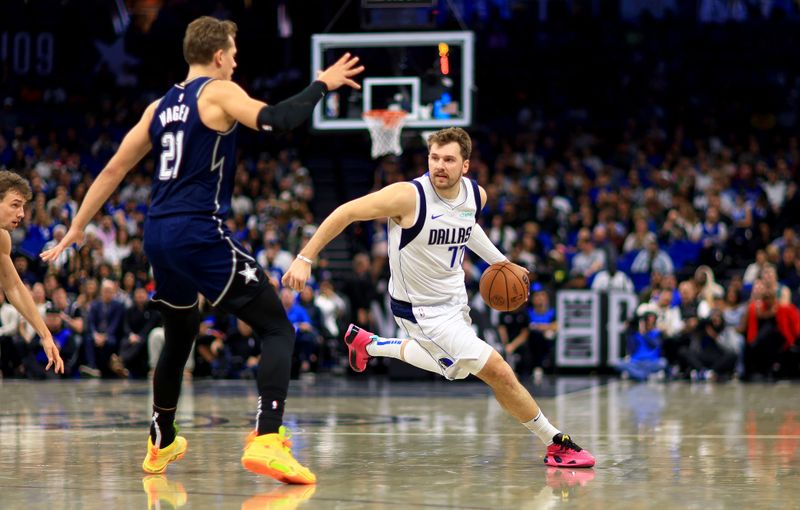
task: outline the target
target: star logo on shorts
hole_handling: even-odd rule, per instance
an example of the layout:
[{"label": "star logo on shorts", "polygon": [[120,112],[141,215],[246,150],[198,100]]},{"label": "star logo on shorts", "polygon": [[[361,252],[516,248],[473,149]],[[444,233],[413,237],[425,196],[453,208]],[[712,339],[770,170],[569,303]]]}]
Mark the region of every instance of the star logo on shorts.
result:
[{"label": "star logo on shorts", "polygon": [[245,278],[245,284],[249,284],[251,281],[256,282],[259,280],[256,276],[256,267],[249,267],[249,263],[245,263],[245,269],[237,273],[241,275]]}]

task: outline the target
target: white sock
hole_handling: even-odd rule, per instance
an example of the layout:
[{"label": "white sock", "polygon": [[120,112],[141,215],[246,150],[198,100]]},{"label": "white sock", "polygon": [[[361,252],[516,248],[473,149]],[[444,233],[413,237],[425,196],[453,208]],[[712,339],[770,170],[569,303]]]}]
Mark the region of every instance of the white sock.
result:
[{"label": "white sock", "polygon": [[553,426],[540,410],[538,415],[530,421],[522,424],[536,435],[548,446],[553,443],[553,436],[561,432],[557,428]]},{"label": "white sock", "polygon": [[395,338],[386,338],[375,336],[373,340],[366,348],[368,354],[373,357],[389,357],[399,359],[401,359],[401,348],[404,340]]}]

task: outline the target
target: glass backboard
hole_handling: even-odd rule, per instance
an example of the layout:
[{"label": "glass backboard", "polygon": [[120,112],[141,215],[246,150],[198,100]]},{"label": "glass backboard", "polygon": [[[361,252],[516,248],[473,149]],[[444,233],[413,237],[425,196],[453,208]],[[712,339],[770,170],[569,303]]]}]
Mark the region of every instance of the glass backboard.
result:
[{"label": "glass backboard", "polygon": [[472,123],[474,78],[474,37],[471,31],[449,32],[411,32],[336,34],[319,34],[312,36],[312,75],[330,65],[344,53],[349,52],[359,57],[366,69],[359,79],[362,86],[360,91],[344,87],[327,95],[314,111],[312,126],[319,130],[344,130],[367,129],[362,117],[364,111],[379,109],[403,110],[408,112],[404,128],[433,129],[454,126],[466,127]]}]

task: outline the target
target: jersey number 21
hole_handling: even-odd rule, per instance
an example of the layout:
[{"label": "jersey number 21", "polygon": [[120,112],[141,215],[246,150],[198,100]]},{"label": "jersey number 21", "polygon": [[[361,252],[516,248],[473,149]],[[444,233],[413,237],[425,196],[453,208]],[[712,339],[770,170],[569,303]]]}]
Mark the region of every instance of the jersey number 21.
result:
[{"label": "jersey number 21", "polygon": [[182,155],[184,132],[180,130],[175,133],[167,131],[161,136],[161,152],[160,159],[159,180],[166,181],[177,177]]}]

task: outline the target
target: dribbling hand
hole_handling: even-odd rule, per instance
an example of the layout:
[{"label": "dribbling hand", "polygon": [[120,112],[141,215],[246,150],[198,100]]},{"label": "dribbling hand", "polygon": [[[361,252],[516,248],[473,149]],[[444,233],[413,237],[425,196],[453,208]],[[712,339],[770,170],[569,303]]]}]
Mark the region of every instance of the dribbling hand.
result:
[{"label": "dribbling hand", "polygon": [[511,262],[508,263],[513,266],[514,266],[523,272],[523,274],[527,275],[528,279],[528,285],[526,285],[526,302],[528,298],[529,300],[530,294],[530,272],[527,268]]},{"label": "dribbling hand", "polygon": [[296,291],[301,291],[304,287],[310,275],[312,265],[299,259],[295,259],[292,263],[287,271],[283,276],[281,281],[284,286]]},{"label": "dribbling hand", "polygon": [[352,57],[350,53],[345,53],[338,61],[323,71],[317,71],[317,79],[326,85],[329,92],[337,89],[344,85],[347,85],[355,89],[361,89],[360,85],[351,79],[353,77],[359,74],[364,70],[364,66],[355,67],[359,60],[359,57]]},{"label": "dribbling hand", "polygon": [[46,262],[52,262],[56,260],[66,248],[74,244],[78,244],[82,243],[84,236],[84,231],[70,228],[61,241],[51,249],[43,251],[40,255],[41,259]]}]

